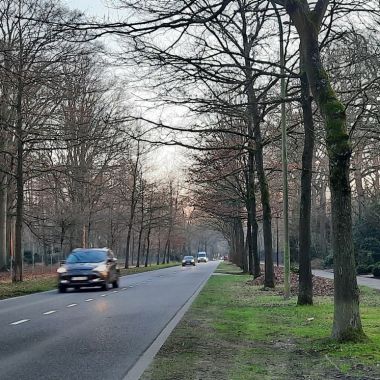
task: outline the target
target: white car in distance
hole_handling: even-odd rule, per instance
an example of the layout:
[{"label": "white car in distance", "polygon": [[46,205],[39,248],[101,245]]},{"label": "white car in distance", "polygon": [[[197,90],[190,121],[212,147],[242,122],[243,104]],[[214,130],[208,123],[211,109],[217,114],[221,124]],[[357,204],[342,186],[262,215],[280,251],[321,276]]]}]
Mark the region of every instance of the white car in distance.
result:
[{"label": "white car in distance", "polygon": [[207,263],[208,261],[207,253],[205,252],[198,252],[197,257],[197,261],[198,263],[202,262]]}]

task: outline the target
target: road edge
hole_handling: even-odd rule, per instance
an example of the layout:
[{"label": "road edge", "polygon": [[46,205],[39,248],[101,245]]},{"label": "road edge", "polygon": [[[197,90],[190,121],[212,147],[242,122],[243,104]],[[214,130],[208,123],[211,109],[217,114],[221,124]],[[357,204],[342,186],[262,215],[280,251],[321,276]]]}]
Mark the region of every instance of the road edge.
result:
[{"label": "road edge", "polygon": [[[57,284],[53,289],[41,291],[32,292],[28,294],[26,294],[15,296],[7,297],[9,298],[0,299],[0,303],[7,301],[20,299],[21,298],[31,296],[44,294],[49,293],[57,293],[58,289],[57,288]],[[121,275],[120,278],[135,276],[145,273],[158,271],[163,270],[174,268],[178,266],[180,266],[180,264],[176,264],[178,265],[175,265],[163,268],[158,268],[153,270],[138,272],[140,273],[134,273]]]},{"label": "road edge", "polygon": [[214,270],[209,275],[201,284],[188,300],[185,302],[179,310],[166,325],[164,328],[154,340],[150,346],[143,353],[136,362],[128,371],[122,380],[138,380],[151,363],[156,355],[167,339],[171,333],[181,320],[203,288],[207,282],[214,272],[217,267],[217,265]]}]

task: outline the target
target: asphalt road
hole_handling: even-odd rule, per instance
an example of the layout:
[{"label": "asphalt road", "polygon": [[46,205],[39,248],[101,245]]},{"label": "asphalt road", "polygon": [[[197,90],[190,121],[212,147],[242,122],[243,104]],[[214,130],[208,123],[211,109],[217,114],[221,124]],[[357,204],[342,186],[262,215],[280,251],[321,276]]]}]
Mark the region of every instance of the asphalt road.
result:
[{"label": "asphalt road", "polygon": [[129,370],[183,305],[208,278],[217,266],[217,261],[190,267],[175,267],[122,277],[119,289],[106,291],[90,290],[59,294],[55,291],[0,301],[0,380],[61,379],[103,379],[117,380],[123,378]]},{"label": "asphalt road", "polygon": [[[361,285],[380,290],[380,280],[372,277],[370,276],[357,276],[357,281],[358,285]],[[334,279],[334,274],[332,271],[320,270],[313,270],[312,272],[315,276],[327,278]]]}]

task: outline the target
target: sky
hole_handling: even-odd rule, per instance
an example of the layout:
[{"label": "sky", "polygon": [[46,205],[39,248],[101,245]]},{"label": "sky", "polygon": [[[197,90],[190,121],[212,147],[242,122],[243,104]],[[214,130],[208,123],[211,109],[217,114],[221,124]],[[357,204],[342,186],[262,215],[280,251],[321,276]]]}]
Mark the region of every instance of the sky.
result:
[{"label": "sky", "polygon": [[77,9],[82,11],[91,16],[105,18],[117,16],[117,11],[112,9],[107,8],[105,1],[101,0],[64,0],[64,2],[69,8],[73,9]]},{"label": "sky", "polygon": [[[172,146],[169,147],[163,147],[155,151],[154,155],[153,164],[150,169],[158,174],[156,175],[172,177],[176,173],[178,174],[180,169],[185,165],[187,153],[183,148]],[[114,21],[120,19],[123,15],[122,11],[106,6],[111,4],[111,1],[103,0],[63,0],[64,4],[71,9],[76,9],[83,12],[87,15],[101,20]],[[166,116],[161,114],[156,117],[165,122],[165,119],[174,120],[173,112],[166,114]],[[179,117],[177,122],[179,122],[180,117]],[[146,117],[151,118],[152,116]]]}]

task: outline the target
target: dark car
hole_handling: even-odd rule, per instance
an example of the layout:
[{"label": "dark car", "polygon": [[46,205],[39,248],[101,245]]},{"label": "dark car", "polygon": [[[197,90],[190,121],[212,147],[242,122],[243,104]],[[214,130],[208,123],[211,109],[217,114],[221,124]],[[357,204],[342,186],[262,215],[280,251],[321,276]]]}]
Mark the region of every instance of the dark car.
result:
[{"label": "dark car", "polygon": [[58,277],[58,292],[65,292],[67,288],[73,288],[78,289],[82,287],[88,287],[99,286],[104,290],[108,290],[109,284],[116,288],[119,286],[119,270],[117,266],[117,260],[111,250],[106,248],[79,248],[73,250],[67,258],[64,265],[57,269]]},{"label": "dark car", "polygon": [[184,257],[182,261],[182,266],[191,265],[195,266],[195,260],[193,256],[184,256]]}]

